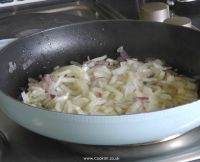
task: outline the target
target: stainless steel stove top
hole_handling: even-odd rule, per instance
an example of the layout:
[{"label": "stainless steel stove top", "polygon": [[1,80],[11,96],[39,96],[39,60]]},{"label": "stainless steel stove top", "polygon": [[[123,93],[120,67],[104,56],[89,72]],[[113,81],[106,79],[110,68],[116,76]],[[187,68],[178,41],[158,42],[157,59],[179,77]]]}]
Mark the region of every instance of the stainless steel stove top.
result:
[{"label": "stainless steel stove top", "polygon": [[51,3],[47,5],[42,4],[36,7],[34,6],[21,6],[14,8],[0,9],[0,39],[4,38],[17,37],[23,36],[32,32],[43,30],[47,28],[55,27],[60,26],[67,24],[79,22],[95,20],[112,19],[121,19],[125,18],[125,17],[110,7],[100,2],[91,0],[85,1],[77,1],[65,3]]},{"label": "stainless steel stove top", "polygon": [[[2,113],[4,112],[0,112],[0,161],[5,162],[64,162],[68,161],[72,162],[93,161],[97,159],[108,159],[116,161],[131,162],[135,161],[158,162],[165,162],[192,161],[200,158],[200,128],[197,128],[184,135],[168,141],[154,144],[135,146],[137,145],[119,146],[94,146],[66,143],[47,138],[25,129],[13,122]],[[0,18],[0,48],[13,41],[5,38],[19,37],[47,28],[77,22],[104,19],[116,19],[124,18],[124,16],[106,5],[97,2],[95,3],[88,3],[75,2],[58,4],[54,4],[50,6],[45,6],[18,10],[13,15],[8,17],[9,13],[4,13],[4,18]],[[25,26],[23,22],[25,18],[27,21]]]}]

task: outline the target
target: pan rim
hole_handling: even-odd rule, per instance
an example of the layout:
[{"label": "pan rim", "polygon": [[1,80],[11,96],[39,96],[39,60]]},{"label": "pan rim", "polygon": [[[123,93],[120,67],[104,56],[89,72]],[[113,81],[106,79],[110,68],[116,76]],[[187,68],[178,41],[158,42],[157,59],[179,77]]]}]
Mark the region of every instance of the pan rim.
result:
[{"label": "pan rim", "polygon": [[[85,25],[95,23],[102,23],[106,22],[113,23],[123,22],[126,23],[130,22],[135,23],[154,24],[156,24],[162,26],[168,26],[172,28],[178,28],[184,30],[186,30],[194,32],[200,33],[199,31],[192,28],[181,26],[173,24],[169,24],[161,22],[154,22],[142,20],[125,19],[116,19],[114,20],[94,20],[82,22],[76,22],[71,24],[67,24],[55,27],[45,29],[34,33],[23,37],[17,38],[17,40],[11,43],[1,50],[2,51],[4,49],[8,47],[12,44],[21,40],[26,39],[33,36],[43,33],[67,27],[71,27],[81,25]],[[0,52],[0,53],[1,54],[3,52]]]}]

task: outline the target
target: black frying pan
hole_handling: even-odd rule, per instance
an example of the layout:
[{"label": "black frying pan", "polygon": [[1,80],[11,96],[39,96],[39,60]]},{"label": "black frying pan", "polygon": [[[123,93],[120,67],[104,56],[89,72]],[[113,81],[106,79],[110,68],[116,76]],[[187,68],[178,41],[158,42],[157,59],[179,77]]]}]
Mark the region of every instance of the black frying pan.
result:
[{"label": "black frying pan", "polygon": [[[180,73],[190,76],[196,75],[200,75],[200,33],[191,29],[159,23],[142,22],[134,21],[114,20],[116,21],[98,21],[65,26],[47,30],[21,39],[11,44],[0,52],[0,105],[5,113],[18,123],[27,128],[40,134],[57,139],[79,143],[112,145],[121,144],[127,144],[148,142],[158,140],[177,133],[181,134],[199,125],[200,123],[199,116],[200,110],[193,105],[189,106],[191,108],[179,107],[157,112],[133,115],[113,116],[98,116],[76,115],[53,112],[40,108],[36,108],[23,104],[18,101],[21,92],[21,88],[26,87],[28,77],[37,78],[39,74],[43,74],[51,72],[55,66],[60,65],[60,66],[68,64],[71,60],[81,62],[89,56],[93,58],[106,54],[112,58],[117,58],[116,50],[119,46],[123,46],[130,56],[143,60],[149,58],[158,58],[163,60],[168,64],[175,68],[179,69]],[[9,72],[9,61],[16,65],[16,70]],[[150,127],[158,132],[157,134],[151,132]],[[134,123],[137,123],[137,127],[133,128]],[[169,125],[166,129],[162,125]],[[148,132],[148,137],[144,136]],[[197,104],[197,101],[191,104]]]}]

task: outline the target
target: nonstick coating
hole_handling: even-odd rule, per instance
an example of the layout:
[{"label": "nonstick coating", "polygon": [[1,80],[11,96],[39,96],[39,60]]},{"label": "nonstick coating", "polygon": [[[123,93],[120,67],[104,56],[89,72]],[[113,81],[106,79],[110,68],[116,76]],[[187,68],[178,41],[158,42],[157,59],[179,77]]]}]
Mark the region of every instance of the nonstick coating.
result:
[{"label": "nonstick coating", "polygon": [[[158,58],[163,60],[171,66],[178,69],[180,73],[191,75],[200,75],[200,42],[199,44],[200,33],[192,30],[181,27],[168,25],[157,23],[130,21],[122,21],[101,21],[64,26],[49,30],[23,38],[13,43],[0,52],[0,89],[6,94],[15,98],[19,98],[22,88],[26,87],[28,77],[37,78],[39,74],[43,74],[51,72],[55,66],[59,65],[60,66],[69,64],[71,60],[80,62],[81,63],[89,57],[93,58],[107,54],[110,58],[117,58],[118,55],[116,51],[118,47],[123,46],[130,56],[142,60],[150,58]],[[9,62],[15,63],[17,68],[13,73],[9,73]]]}]

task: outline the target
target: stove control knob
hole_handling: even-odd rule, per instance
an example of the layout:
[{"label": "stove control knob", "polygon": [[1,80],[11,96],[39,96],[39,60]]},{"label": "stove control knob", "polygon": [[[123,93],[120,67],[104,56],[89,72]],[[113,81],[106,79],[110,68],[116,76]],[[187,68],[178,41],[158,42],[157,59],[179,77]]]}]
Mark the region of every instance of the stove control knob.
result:
[{"label": "stove control knob", "polygon": [[192,27],[192,23],[191,19],[186,17],[175,16],[170,18],[169,18],[164,21],[164,23],[176,25],[183,26],[191,28]]},{"label": "stove control knob", "polygon": [[140,12],[140,18],[141,20],[150,21],[162,22],[166,19],[170,17],[170,15],[169,6],[167,4],[160,2],[149,2],[151,3],[147,3],[142,6]]}]

